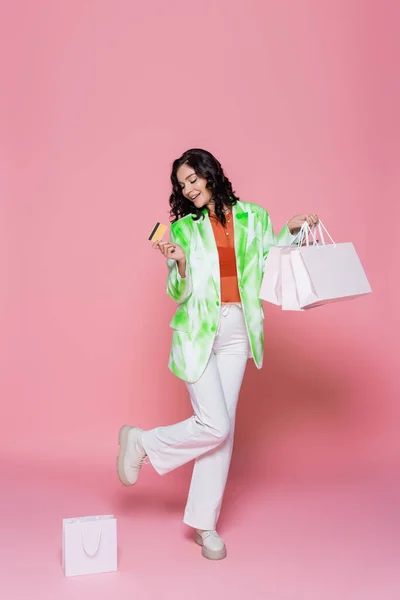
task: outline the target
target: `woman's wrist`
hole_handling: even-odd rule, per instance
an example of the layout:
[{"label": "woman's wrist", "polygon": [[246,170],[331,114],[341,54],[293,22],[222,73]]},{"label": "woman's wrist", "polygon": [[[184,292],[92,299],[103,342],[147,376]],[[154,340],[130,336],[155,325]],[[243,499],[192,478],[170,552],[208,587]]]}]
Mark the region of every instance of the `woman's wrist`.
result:
[{"label": "woman's wrist", "polygon": [[286,224],[286,225],[288,229],[290,234],[293,235],[297,234],[300,230],[300,228],[299,227],[295,227],[293,228],[290,223],[292,222],[290,221],[289,220]]},{"label": "woman's wrist", "polygon": [[181,278],[185,278],[186,276],[186,258],[182,259],[177,261],[178,271]]}]

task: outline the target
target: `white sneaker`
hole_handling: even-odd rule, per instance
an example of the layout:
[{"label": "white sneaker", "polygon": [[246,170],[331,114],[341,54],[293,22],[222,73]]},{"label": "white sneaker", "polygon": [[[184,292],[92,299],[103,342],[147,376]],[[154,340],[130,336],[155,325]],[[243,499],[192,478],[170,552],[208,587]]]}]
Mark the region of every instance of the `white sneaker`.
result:
[{"label": "white sneaker", "polygon": [[227,554],[226,546],[221,538],[215,530],[196,530],[195,541],[198,545],[202,546],[202,555],[206,558],[212,560],[220,560],[225,558]]},{"label": "white sneaker", "polygon": [[147,456],[141,441],[142,431],[141,429],[125,425],[120,429],[118,438],[120,450],[117,460],[117,471],[118,477],[122,484],[126,486],[131,486],[135,484],[139,476],[141,468],[144,463]]}]

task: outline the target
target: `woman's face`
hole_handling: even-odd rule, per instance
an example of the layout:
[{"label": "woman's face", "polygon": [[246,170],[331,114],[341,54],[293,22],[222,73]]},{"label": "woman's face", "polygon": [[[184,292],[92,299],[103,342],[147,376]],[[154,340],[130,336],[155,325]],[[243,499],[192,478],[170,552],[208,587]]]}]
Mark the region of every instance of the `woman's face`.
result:
[{"label": "woman's face", "polygon": [[206,187],[207,181],[206,179],[198,176],[193,168],[186,164],[183,164],[177,171],[177,176],[178,182],[181,187],[183,195],[198,208],[200,209],[211,204],[213,204],[211,191]]}]

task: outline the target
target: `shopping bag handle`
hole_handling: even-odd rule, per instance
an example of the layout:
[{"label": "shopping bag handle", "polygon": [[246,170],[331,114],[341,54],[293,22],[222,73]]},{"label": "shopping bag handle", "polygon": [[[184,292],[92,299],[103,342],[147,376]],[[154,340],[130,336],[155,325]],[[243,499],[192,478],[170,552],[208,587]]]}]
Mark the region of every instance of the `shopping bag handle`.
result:
[{"label": "shopping bag handle", "polygon": [[296,235],[293,241],[293,244],[296,244],[300,246],[302,244],[304,236],[304,229],[307,224],[307,222],[304,222],[299,231]]},{"label": "shopping bag handle", "polygon": [[335,242],[324,225],[320,219],[318,223],[318,224],[314,226],[314,230],[317,229],[319,234],[322,245],[326,245],[326,244],[323,231],[324,230],[334,245],[336,246]]},{"label": "shopping bag handle", "polygon": [[97,540],[96,542],[94,551],[92,551],[88,550],[85,544],[84,535],[83,536],[82,525],[80,528],[82,546],[85,553],[89,558],[94,558],[97,554],[99,550],[102,536],[102,530],[101,523],[99,523],[98,533]]},{"label": "shopping bag handle", "polygon": [[298,246],[301,247],[305,239],[306,245],[307,246],[309,246],[309,237],[310,233],[313,239],[313,245],[318,245],[318,243],[313,230],[308,224],[306,220],[301,227],[299,234],[296,237],[294,241],[299,237]]},{"label": "shopping bag handle", "polygon": [[[319,220],[318,224],[313,226],[311,229],[306,220],[299,231],[293,242],[297,244],[300,248],[305,240],[306,246],[310,246],[309,239],[310,233],[313,239],[312,245],[317,247],[320,245],[326,246],[324,230],[335,247],[337,246],[335,242],[321,220]],[[321,243],[319,244],[315,234],[317,230],[318,232]],[[299,238],[297,242],[295,241]]]}]

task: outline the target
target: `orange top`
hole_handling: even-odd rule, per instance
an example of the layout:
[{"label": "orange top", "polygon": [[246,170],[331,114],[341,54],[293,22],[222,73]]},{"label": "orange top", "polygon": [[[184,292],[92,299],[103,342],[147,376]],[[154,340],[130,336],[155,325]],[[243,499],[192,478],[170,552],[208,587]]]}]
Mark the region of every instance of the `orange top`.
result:
[{"label": "orange top", "polygon": [[237,277],[236,258],[234,244],[234,230],[232,212],[226,214],[227,221],[225,228],[220,222],[215,215],[211,214],[210,219],[214,234],[219,256],[221,287],[221,302],[227,303],[236,302],[241,302]]}]

